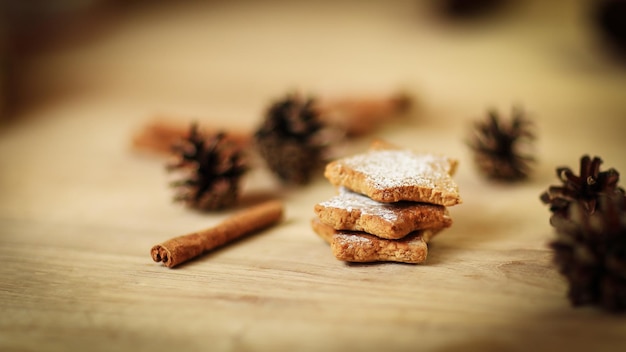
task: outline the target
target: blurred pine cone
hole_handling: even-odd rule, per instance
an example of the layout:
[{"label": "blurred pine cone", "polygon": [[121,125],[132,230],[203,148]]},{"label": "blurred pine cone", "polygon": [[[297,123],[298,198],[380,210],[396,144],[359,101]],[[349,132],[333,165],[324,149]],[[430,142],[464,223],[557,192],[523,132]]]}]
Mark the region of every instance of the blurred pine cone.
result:
[{"label": "blurred pine cone", "polygon": [[185,173],[185,178],[170,184],[177,189],[174,200],[184,202],[188,207],[204,210],[217,210],[233,206],[238,199],[240,179],[248,169],[240,148],[227,141],[225,133],[219,133],[205,137],[199,132],[196,124],[192,124],[189,136],[173,146],[173,150],[177,160],[167,166],[169,171],[179,170]]},{"label": "blurred pine cone", "polygon": [[270,169],[274,173],[284,182],[288,184],[305,184],[309,182],[314,172],[324,164],[324,152],[326,147],[319,135],[324,125],[319,121],[319,113],[315,107],[312,99],[304,99],[296,94],[291,94],[284,99],[271,105],[266,114],[264,121],[255,134],[255,138],[259,153]]},{"label": "blurred pine cone", "polygon": [[560,273],[564,275],[569,284],[568,297],[573,306],[590,305],[597,305],[609,311],[618,312],[626,310],[626,211],[624,195],[612,194],[599,196],[600,209],[592,214],[588,212],[584,201],[576,201],[570,203],[567,210],[569,214],[565,216],[557,215],[553,216],[552,222],[557,232],[557,238],[549,244],[554,251],[554,261]]},{"label": "blurred pine cone", "polygon": [[511,122],[501,121],[497,112],[493,110],[489,111],[486,121],[480,121],[475,124],[472,137],[467,144],[474,153],[474,160],[480,172],[489,178],[504,181],[516,181],[526,179],[531,170],[530,164],[536,159],[526,150],[535,137],[530,128],[532,125],[530,121],[526,119],[523,112],[519,109],[513,109]]}]

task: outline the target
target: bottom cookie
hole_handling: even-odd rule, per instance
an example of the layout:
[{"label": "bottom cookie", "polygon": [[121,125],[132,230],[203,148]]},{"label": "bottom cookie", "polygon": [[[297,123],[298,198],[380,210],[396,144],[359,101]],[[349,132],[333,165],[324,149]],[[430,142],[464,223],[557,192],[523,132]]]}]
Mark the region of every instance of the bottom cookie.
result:
[{"label": "bottom cookie", "polygon": [[332,252],[337,259],[350,262],[372,262],[389,261],[407,263],[422,263],[426,260],[428,251],[427,242],[436,231],[428,230],[416,231],[401,239],[395,240],[382,239],[378,237],[363,232],[347,231],[338,231],[329,226],[322,223],[316,217],[311,224],[313,229],[316,233],[330,244]]}]

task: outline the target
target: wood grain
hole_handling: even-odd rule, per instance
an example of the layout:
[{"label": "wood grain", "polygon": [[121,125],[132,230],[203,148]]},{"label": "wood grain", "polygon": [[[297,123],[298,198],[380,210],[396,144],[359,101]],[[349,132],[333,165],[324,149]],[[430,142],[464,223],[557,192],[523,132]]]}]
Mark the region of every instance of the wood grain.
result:
[{"label": "wood grain", "polygon": [[[539,200],[539,194],[556,181],[555,167],[565,165],[576,169],[581,154],[601,155],[604,167],[625,170],[623,131],[626,127],[625,76],[598,51],[590,50],[590,36],[580,19],[585,1],[563,8],[533,1],[501,20],[462,30],[439,22],[409,2],[385,3],[316,2],[293,4],[254,2],[190,2],[127,13],[110,26],[110,31],[86,45],[47,53],[33,64],[31,85],[51,95],[24,110],[16,121],[0,128],[0,351],[134,350],[401,351],[428,350],[444,351],[619,350],[626,348],[625,318],[589,308],[572,309],[565,297],[567,286],[552,264],[547,242],[553,237],[548,211]],[[464,203],[449,209],[454,224],[432,240],[424,265],[382,264],[349,265],[334,259],[327,244],[315,235],[309,225],[314,205],[334,195],[334,188],[321,177],[303,188],[281,188],[266,170],[259,167],[249,174],[243,187],[249,204],[271,196],[283,199],[286,208],[282,224],[170,270],[152,261],[148,253],[154,242],[218,224],[232,213],[197,213],[172,202],[163,158],[138,153],[130,147],[133,134],[156,113],[197,117],[204,123],[254,129],[264,106],[296,86],[325,94],[393,91],[400,85],[418,94],[416,109],[405,118],[334,150],[340,156],[364,150],[373,138],[383,138],[405,147],[447,154],[461,161],[456,177]],[[511,104],[522,101],[538,124],[538,163],[530,181],[513,185],[488,183],[475,172],[463,141],[467,127],[491,105],[506,113]]]}]

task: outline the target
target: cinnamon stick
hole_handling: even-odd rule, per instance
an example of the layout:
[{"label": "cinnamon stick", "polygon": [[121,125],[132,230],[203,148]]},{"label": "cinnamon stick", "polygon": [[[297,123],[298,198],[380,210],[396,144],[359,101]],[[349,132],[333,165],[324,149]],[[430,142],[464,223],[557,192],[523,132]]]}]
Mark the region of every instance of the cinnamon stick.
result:
[{"label": "cinnamon stick", "polygon": [[412,98],[408,95],[404,93],[398,93],[393,95],[377,97],[349,97],[349,96],[332,99],[331,98],[321,99],[317,106],[321,112],[320,117],[324,122],[332,126],[337,126],[344,130],[350,136],[362,136],[374,131],[381,125],[408,111],[412,103]]},{"label": "cinnamon stick", "polygon": [[[135,134],[132,139],[132,146],[134,149],[152,152],[164,155],[170,154],[172,150],[172,146],[180,140],[189,136],[189,123],[160,118],[156,118],[145,125],[138,131]],[[200,124],[199,128],[202,133],[206,135],[216,134],[221,131],[226,132],[226,139],[238,146],[245,148],[251,144],[252,134],[243,130],[225,129],[221,129],[214,126],[207,126]]]},{"label": "cinnamon stick", "polygon": [[151,256],[155,262],[163,262],[164,265],[171,268],[187,261],[200,255],[244,236],[268,227],[278,222],[283,217],[283,205],[281,201],[273,200],[248,208],[233,215],[214,227],[173,238],[160,244],[153,246],[151,250]]}]

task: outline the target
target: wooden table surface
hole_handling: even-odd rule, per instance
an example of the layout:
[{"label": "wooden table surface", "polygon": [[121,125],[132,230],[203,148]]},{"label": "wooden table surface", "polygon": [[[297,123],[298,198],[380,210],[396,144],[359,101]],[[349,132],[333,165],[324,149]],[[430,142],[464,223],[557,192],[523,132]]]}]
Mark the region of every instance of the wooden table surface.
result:
[{"label": "wooden table surface", "polygon": [[[625,350],[626,326],[623,315],[612,315],[593,308],[571,308],[566,298],[566,284],[553,265],[547,243],[554,237],[547,208],[539,201],[539,194],[557,181],[554,171],[557,166],[577,167],[582,154],[602,156],[604,165],[625,172],[626,70],[602,52],[584,15],[587,2],[547,5],[539,0],[518,4],[498,18],[478,25],[445,23],[427,14],[423,2],[317,2],[293,4],[274,2],[184,2],[174,5],[133,9],[121,14],[83,43],[50,52],[32,62],[28,84],[44,98],[24,108],[18,117],[0,129],[0,351],[134,350],[259,350],[486,351],[521,350]],[[441,152],[461,161],[456,180],[465,203],[449,209],[455,224],[432,241],[427,262],[421,265],[392,264],[350,265],[334,259],[328,246],[309,229],[314,205],[330,197],[335,191],[321,176],[306,187],[282,188],[263,167],[257,167],[244,179],[244,199],[271,194],[285,200],[286,219],[275,227],[172,270],[150,260],[149,248],[171,237],[212,226],[231,213],[197,213],[172,202],[163,158],[132,149],[131,137],[158,113],[228,128],[255,129],[267,105],[293,89],[320,95],[385,94],[399,88],[413,93],[418,101],[410,115],[365,137],[345,143],[335,152],[345,155],[363,151],[371,139],[380,137],[412,149]],[[513,104],[521,104],[537,124],[537,164],[530,181],[509,186],[487,182],[476,173],[464,141],[471,123],[493,106],[507,116]]]}]

